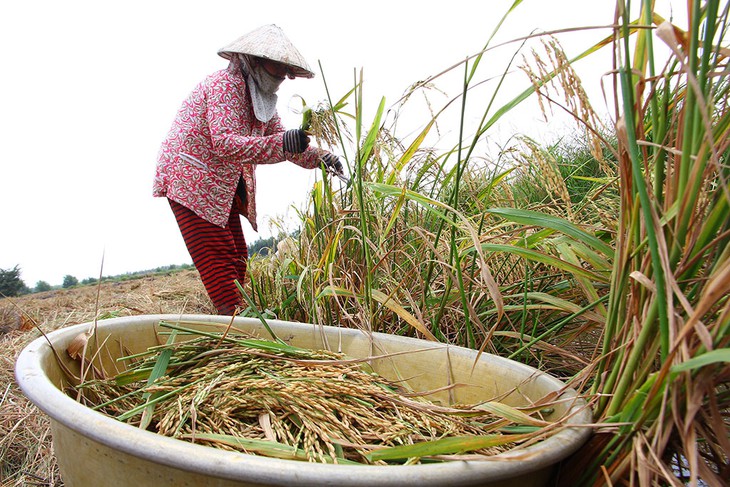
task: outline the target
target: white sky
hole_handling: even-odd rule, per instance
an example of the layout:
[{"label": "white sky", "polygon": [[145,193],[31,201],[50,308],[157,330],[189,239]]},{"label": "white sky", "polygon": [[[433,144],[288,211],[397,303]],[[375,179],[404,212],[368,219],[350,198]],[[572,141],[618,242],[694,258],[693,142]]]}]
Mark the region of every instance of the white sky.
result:
[{"label": "white sky", "polygon": [[[26,0],[0,3],[0,111],[0,269],[21,266],[21,277],[31,289],[40,279],[57,286],[68,273],[80,279],[98,276],[104,253],[104,276],[191,262],[166,200],[150,196],[157,151],[182,100],[202,78],[228,64],[216,54],[218,48],[262,24],[279,24],[318,75],[313,80],[286,81],[279,92],[279,112],[287,127],[297,127],[301,118],[288,109],[293,94],[302,95],[310,104],[327,98],[318,64],[322,64],[330,91],[337,98],[352,88],[355,70],[364,69],[365,121],[368,125],[382,95],[390,107],[411,84],[441,71],[481,49],[512,0],[430,2],[393,0],[350,3],[340,1],[276,2],[149,0],[129,0],[125,2]],[[615,3],[611,0],[525,0],[502,29],[498,39],[507,40],[538,30],[612,23]],[[269,219],[294,214],[290,207],[302,205],[318,174],[286,162],[258,169],[259,235],[245,223],[244,228],[248,242],[270,235]],[[500,75],[515,46],[485,56],[481,78]],[[608,32],[560,36],[568,55],[575,55]],[[539,119],[535,102],[529,105],[519,119],[495,129],[496,134],[508,135]],[[594,76],[585,82],[592,93],[600,93],[599,76],[611,68],[606,55],[603,61],[589,67]],[[435,82],[452,97],[458,94],[462,71],[456,70],[455,82]],[[527,86],[526,76],[517,74],[511,83],[520,91]],[[436,96],[437,106],[447,98]]]}]

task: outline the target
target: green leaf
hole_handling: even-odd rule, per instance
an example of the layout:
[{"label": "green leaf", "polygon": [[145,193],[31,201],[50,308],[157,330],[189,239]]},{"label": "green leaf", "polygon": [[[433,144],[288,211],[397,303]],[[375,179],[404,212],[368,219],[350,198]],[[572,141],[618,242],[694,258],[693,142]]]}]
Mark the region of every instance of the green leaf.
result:
[{"label": "green leaf", "polygon": [[161,395],[154,395],[145,403],[139,405],[124,413],[117,416],[116,419],[120,421],[125,421],[144,411],[148,406],[156,404],[170,398],[172,398],[180,394],[185,389],[192,387],[204,379],[198,379],[198,380],[185,384],[180,387]]},{"label": "green leaf", "polygon": [[[281,353],[294,356],[307,355],[312,351],[290,345],[284,342],[275,342],[270,340],[258,339],[241,339],[231,335],[225,337],[225,341],[237,344],[243,346],[258,349],[268,352]],[[169,322],[160,321],[160,326],[188,333],[195,335],[204,336],[215,339],[222,339],[222,333],[212,333],[181,326],[182,323],[186,323],[195,324],[195,322],[187,322],[181,321],[174,324]]]},{"label": "green leaf", "polygon": [[328,296],[337,296],[352,297],[356,297],[355,293],[349,290],[336,286],[325,286],[315,299],[319,300],[320,298]]},{"label": "green leaf", "polygon": [[432,341],[438,342],[437,338],[414,316],[401,306],[393,297],[389,296],[382,292],[377,290],[372,290],[372,298],[398,315],[402,319],[425,336],[428,339]]},{"label": "green leaf", "polygon": [[376,450],[366,455],[370,461],[384,460],[397,460],[418,457],[424,457],[440,455],[456,454],[504,445],[525,439],[529,435],[484,435],[480,436],[467,436],[449,437],[431,441],[420,442],[412,445],[404,445]]},{"label": "green leaf", "polygon": [[497,215],[508,220],[526,225],[537,226],[545,228],[549,228],[570,236],[591,246],[605,255],[611,257],[614,255],[613,249],[607,244],[595,236],[583,230],[567,220],[550,215],[530,210],[511,208],[490,208],[487,212]]},{"label": "green leaf", "polygon": [[278,338],[272,329],[271,329],[263,315],[259,312],[258,308],[238,280],[235,280],[234,283],[243,297],[249,305],[261,322],[265,328],[272,338],[272,339],[281,344],[286,344]]},{"label": "green leaf", "polygon": [[378,108],[375,118],[363,144],[361,150],[362,152],[361,161],[366,161],[369,157],[375,145],[379,131],[380,122],[385,106],[385,98],[383,97]]},{"label": "green leaf", "polygon": [[380,245],[382,246],[383,242],[387,239],[400,214],[400,212],[406,200],[405,195],[405,188],[403,188],[403,193],[400,198],[397,199],[396,205],[393,210],[391,216],[387,225],[380,238]]},{"label": "green leaf", "polygon": [[[529,260],[546,264],[576,275],[587,277],[596,281],[605,283],[609,282],[609,276],[600,275],[578,266],[572,264],[550,255],[535,250],[504,244],[482,244],[481,248],[486,251],[512,253],[510,254],[518,255]],[[464,254],[475,251],[473,246],[464,250]]]},{"label": "green leaf", "polygon": [[[434,341],[438,341],[434,335],[414,316],[410,313],[394,298],[378,290],[372,290],[371,293],[373,299],[392,311],[414,328],[424,335],[428,339]],[[346,289],[335,286],[327,286],[318,294],[316,299],[327,296],[338,296],[351,297],[360,299],[364,299],[364,297]]]},{"label": "green leaf", "polygon": [[406,189],[381,183],[366,183],[372,190],[383,195],[397,197],[399,198],[404,196],[408,199],[416,202],[420,204],[427,210],[436,216],[450,223],[454,223],[451,219],[447,217],[445,213],[437,210],[436,208],[453,211],[448,205],[437,200],[428,197],[419,193]]},{"label": "green leaf", "polygon": [[[174,329],[168,338],[167,343],[170,347],[161,351],[148,379],[147,386],[153,385],[159,378],[165,375],[174,349],[170,345],[174,344],[177,333]],[[153,394],[146,392],[143,396],[143,401],[145,401],[146,405],[142,412],[142,416],[140,420],[139,429],[146,429],[151,422],[155,406],[155,400],[163,394],[159,392]]]},{"label": "green leaf", "polygon": [[730,363],[730,348],[723,348],[710,351],[701,355],[693,357],[686,361],[671,367],[671,373],[676,373],[694,370],[716,363]]},{"label": "green leaf", "polygon": [[115,376],[115,381],[116,385],[121,386],[127,385],[139,381],[149,379],[150,376],[153,369],[148,367],[148,368],[131,369],[123,372]]},{"label": "green leaf", "polygon": [[411,159],[420,147],[435,122],[435,118],[433,118],[426,126],[411,144],[398,161],[394,169],[385,182],[390,185],[394,184],[396,179],[397,174]]}]

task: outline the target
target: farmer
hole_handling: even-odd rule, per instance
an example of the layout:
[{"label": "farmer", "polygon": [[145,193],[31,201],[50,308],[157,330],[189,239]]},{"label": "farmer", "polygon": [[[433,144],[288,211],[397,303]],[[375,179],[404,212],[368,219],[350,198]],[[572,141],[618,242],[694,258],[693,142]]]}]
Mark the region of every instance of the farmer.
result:
[{"label": "farmer", "polygon": [[312,78],[314,74],[300,53],[276,25],[266,25],[246,34],[220,50],[218,54],[229,61],[228,67],[210,75],[198,84],[183,103],[159,152],[152,196],[167,198],[194,264],[209,295],[219,314],[233,314],[241,303],[241,296],[234,283],[236,279],[243,285],[246,274],[248,253],[239,215],[244,215],[257,232],[255,171],[258,164],[273,164],[288,160],[307,169],[319,168],[321,163],[337,174],[342,174],[342,165],[338,157],[324,150],[309,146],[310,139],[302,129],[285,130],[276,111],[277,89],[286,78]]}]

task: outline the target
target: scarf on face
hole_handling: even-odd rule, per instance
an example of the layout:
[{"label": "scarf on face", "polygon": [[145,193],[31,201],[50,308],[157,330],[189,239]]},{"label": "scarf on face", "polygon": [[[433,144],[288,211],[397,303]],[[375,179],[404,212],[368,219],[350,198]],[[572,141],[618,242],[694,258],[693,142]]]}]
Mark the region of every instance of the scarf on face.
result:
[{"label": "scarf on face", "polygon": [[268,122],[276,112],[277,95],[275,94],[283,80],[270,75],[260,64],[253,67],[249,57],[243,54],[238,54],[242,69],[244,75],[250,92],[255,116],[260,122]]}]

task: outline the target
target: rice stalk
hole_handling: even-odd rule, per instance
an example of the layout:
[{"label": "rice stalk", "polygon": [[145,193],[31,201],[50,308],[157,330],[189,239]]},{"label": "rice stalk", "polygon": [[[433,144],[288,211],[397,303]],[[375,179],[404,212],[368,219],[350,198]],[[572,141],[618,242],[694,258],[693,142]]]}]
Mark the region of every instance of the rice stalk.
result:
[{"label": "rice stalk", "polygon": [[[721,453],[727,444],[728,424],[722,413],[727,410],[728,368],[725,351],[730,344],[727,337],[727,258],[728,193],[726,189],[728,142],[727,77],[719,74],[728,64],[722,54],[722,35],[728,28],[728,8],[715,1],[687,3],[691,22],[686,31],[673,26],[654,14],[651,2],[641,2],[641,22],[655,22],[655,32],[645,29],[632,47],[629,42],[629,8],[620,1],[621,26],[616,31],[615,55],[619,64],[617,98],[621,102],[617,118],[621,179],[621,215],[602,356],[597,362],[594,391],[601,395],[596,411],[605,422],[621,424],[618,434],[597,448],[583,481],[601,482],[596,468],[604,468],[611,481],[653,483],[670,480],[686,464],[691,485],[701,481],[720,486],[729,473],[727,454]],[[657,39],[671,47],[670,59],[659,69],[655,47]],[[644,467],[641,459],[651,459],[657,468]]]}]

